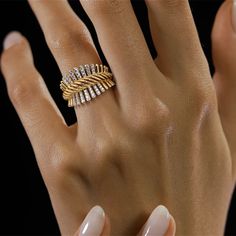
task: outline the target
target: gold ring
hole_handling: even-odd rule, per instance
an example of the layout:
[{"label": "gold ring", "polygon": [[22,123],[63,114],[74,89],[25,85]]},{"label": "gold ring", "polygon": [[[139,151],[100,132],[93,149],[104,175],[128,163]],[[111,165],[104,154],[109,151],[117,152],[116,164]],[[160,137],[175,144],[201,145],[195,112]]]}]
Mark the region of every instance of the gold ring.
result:
[{"label": "gold ring", "polygon": [[112,73],[110,73],[108,67],[104,65],[93,64],[87,65],[76,67],[64,76],[63,76],[62,80],[60,84],[60,88],[63,92],[63,99],[68,101],[68,107],[80,106],[80,105],[90,101],[95,98],[99,96],[107,90],[116,85],[115,84]]}]

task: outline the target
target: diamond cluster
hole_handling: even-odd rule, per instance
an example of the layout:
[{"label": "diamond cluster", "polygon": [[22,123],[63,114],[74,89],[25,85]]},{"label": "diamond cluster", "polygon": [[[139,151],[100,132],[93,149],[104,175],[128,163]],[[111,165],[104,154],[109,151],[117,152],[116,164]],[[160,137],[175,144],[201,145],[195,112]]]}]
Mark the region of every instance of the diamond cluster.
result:
[{"label": "diamond cluster", "polygon": [[[98,82],[96,85],[90,86],[83,90],[78,93],[74,93],[71,100],[69,101],[68,102],[69,107],[76,106],[78,106],[85,103],[90,101],[103,93],[108,89],[114,85],[115,84],[110,82],[102,83]],[[73,68],[73,70],[70,70],[67,74],[63,76],[62,80],[65,85],[67,86],[71,85],[75,81],[80,80],[80,79],[88,76],[91,75],[103,72],[109,73],[108,69],[109,68],[103,65],[93,64],[86,64],[78,67]]]}]

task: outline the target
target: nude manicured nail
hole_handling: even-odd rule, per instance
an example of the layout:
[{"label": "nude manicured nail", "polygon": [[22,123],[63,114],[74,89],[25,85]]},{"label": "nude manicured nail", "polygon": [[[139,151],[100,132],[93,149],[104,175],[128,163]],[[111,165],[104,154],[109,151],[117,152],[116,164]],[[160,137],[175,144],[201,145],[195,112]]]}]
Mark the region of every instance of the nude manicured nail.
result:
[{"label": "nude manicured nail", "polygon": [[22,39],[22,35],[18,32],[17,31],[13,31],[9,33],[5,38],[3,43],[3,47],[5,50],[11,47],[16,44],[20,43]]},{"label": "nude manicured nail", "polygon": [[232,22],[234,31],[236,32],[236,0],[233,0],[232,15]]},{"label": "nude manicured nail", "polygon": [[100,236],[103,230],[105,222],[105,214],[103,209],[99,206],[94,206],[90,211],[83,222],[80,228],[79,235],[80,236]]},{"label": "nude manicured nail", "polygon": [[169,212],[165,206],[160,205],[153,211],[147,222],[143,231],[142,236],[164,236],[166,233],[168,229],[170,220],[170,216]]}]

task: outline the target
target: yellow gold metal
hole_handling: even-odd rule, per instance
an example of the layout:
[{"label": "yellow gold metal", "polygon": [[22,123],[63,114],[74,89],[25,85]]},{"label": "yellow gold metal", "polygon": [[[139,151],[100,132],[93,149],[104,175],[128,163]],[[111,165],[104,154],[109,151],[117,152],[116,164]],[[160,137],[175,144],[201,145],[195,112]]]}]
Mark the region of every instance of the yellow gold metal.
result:
[{"label": "yellow gold metal", "polygon": [[[63,96],[64,100],[68,101],[68,106],[71,107],[85,103],[93,99],[101,94],[105,91],[114,86],[115,86],[115,82],[113,80],[113,75],[109,71],[107,66],[101,65],[95,64],[97,65],[91,65],[94,69],[89,68],[89,65],[86,65],[87,75],[82,71],[82,76],[80,75],[81,73],[73,74],[73,71],[70,71],[70,75],[73,75],[68,80],[67,77],[63,77],[63,79],[60,83],[60,88],[63,92]],[[92,71],[90,75],[90,70]]]},{"label": "yellow gold metal", "polygon": [[112,78],[112,74],[110,73],[105,72],[101,72],[97,74],[93,74],[80,79],[72,82],[70,85],[65,85],[64,82],[61,82],[61,89],[63,92],[63,98],[66,100],[70,99],[73,95],[75,93],[82,91],[87,88],[107,80]]}]

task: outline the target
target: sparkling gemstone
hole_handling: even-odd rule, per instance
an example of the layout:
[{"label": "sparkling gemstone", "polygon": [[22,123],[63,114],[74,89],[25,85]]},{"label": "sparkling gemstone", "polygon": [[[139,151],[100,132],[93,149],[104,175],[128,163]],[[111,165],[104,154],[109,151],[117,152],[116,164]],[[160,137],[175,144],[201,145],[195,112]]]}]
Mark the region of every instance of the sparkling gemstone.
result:
[{"label": "sparkling gemstone", "polygon": [[86,102],[83,92],[82,91],[78,94],[80,95],[80,99],[82,104]]},{"label": "sparkling gemstone", "polygon": [[67,76],[63,76],[63,78],[62,79],[65,84],[68,84],[66,77]]},{"label": "sparkling gemstone", "polygon": [[93,87],[95,91],[95,92],[97,95],[101,95],[101,93],[97,86],[98,85],[94,85]]},{"label": "sparkling gemstone", "polygon": [[115,85],[114,81],[111,81],[111,85],[114,86]]},{"label": "sparkling gemstone", "polygon": [[67,83],[71,83],[72,81],[69,75],[67,74],[65,78],[67,82]]},{"label": "sparkling gemstone", "polygon": [[79,94],[77,93],[75,93],[76,106],[77,105],[81,105],[80,98]]},{"label": "sparkling gemstone", "polygon": [[96,96],[96,95],[92,87],[89,87],[88,89],[92,98],[95,98]]},{"label": "sparkling gemstone", "polygon": [[97,64],[95,65],[96,71],[96,73],[99,73],[100,71],[99,65]]},{"label": "sparkling gemstone", "polygon": [[85,67],[85,70],[87,75],[91,75],[91,72],[90,67],[87,63],[84,67]]},{"label": "sparkling gemstone", "polygon": [[91,101],[91,98],[89,93],[87,89],[85,89],[84,92],[85,97],[86,101]]},{"label": "sparkling gemstone", "polygon": [[96,69],[94,64],[92,64],[91,63],[90,68],[92,72],[92,74],[96,73]]},{"label": "sparkling gemstone", "polygon": [[73,71],[69,71],[69,75],[70,77],[73,81],[77,80],[77,79],[74,72]]},{"label": "sparkling gemstone", "polygon": [[105,72],[109,72],[109,70],[107,66],[104,66],[104,70]]},{"label": "sparkling gemstone", "polygon": [[86,73],[84,68],[85,67],[81,66],[79,68],[80,74],[81,72],[82,77],[86,77]]},{"label": "sparkling gemstone", "polygon": [[99,83],[97,84],[101,92],[105,92],[105,88]]},{"label": "sparkling gemstone", "polygon": [[71,83],[71,79],[69,75],[67,73],[63,78],[64,83],[67,84],[67,85]]},{"label": "sparkling gemstone", "polygon": [[78,68],[77,69],[75,66],[74,71],[75,74],[78,79],[82,78],[82,77]]}]

